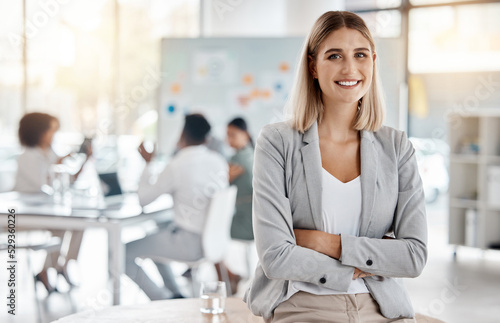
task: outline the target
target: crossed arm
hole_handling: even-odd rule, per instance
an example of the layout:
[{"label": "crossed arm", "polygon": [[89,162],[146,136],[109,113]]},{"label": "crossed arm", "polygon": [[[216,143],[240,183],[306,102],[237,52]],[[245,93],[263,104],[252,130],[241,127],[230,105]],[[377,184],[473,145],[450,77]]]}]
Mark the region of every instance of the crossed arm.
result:
[{"label": "crossed arm", "polygon": [[[342,251],[341,239],[340,235],[327,233],[322,231],[314,230],[294,229],[295,236],[297,245],[306,248],[308,248],[326,255],[335,259],[339,259],[341,255]],[[356,267],[353,276],[353,280],[355,279],[373,276],[373,274],[362,270]],[[393,239],[392,237],[384,236],[383,239]]]}]

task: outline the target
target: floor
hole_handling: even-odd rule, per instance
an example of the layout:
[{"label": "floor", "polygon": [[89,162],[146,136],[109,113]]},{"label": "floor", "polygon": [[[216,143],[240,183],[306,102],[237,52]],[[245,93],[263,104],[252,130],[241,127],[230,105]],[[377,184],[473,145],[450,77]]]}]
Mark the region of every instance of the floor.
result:
[{"label": "floor", "polygon": [[[447,226],[446,197],[442,197],[435,203],[428,206],[429,240],[429,257],[427,266],[420,277],[406,280],[406,285],[416,311],[452,323],[499,322],[500,312],[500,251],[482,251],[466,248],[459,248],[456,261],[453,257],[453,248],[447,245]],[[58,280],[58,287],[62,293],[54,293],[46,297],[46,293],[39,284],[38,294],[43,323],[52,321],[77,311],[90,310],[97,310],[111,305],[111,295],[104,266],[94,264],[106,264],[106,232],[97,229],[86,232],[78,266],[74,265],[70,269],[81,281],[80,287],[70,290],[64,281]],[[0,322],[38,323],[36,306],[33,289],[33,282],[26,267],[26,258],[20,254],[17,274],[18,284],[15,316],[7,314],[7,308],[3,305],[0,314]],[[147,298],[125,275],[122,279],[123,291],[122,296],[124,304],[131,304],[148,302]],[[243,246],[236,244],[231,247],[227,262],[234,271],[244,274],[246,270],[245,261],[243,257]],[[0,270],[0,294],[5,301],[7,274],[6,270]],[[212,268],[206,267],[200,272],[204,279],[212,279],[216,276]],[[44,256],[41,252],[32,256],[35,269],[40,267]],[[144,265],[159,281],[159,277],[150,263],[146,261]],[[136,230],[132,230],[125,235],[130,238],[141,234]],[[247,283],[241,282],[239,296],[241,296]],[[180,264],[173,269],[181,274],[184,269]],[[0,258],[1,264],[6,264],[5,254],[1,254]],[[189,289],[187,283],[184,279],[181,283],[187,292]]]}]

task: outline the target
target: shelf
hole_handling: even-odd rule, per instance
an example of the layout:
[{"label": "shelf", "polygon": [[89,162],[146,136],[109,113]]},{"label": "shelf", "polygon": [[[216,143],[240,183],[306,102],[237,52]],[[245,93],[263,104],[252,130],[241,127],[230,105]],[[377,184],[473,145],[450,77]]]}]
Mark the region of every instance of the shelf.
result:
[{"label": "shelf", "polygon": [[479,155],[475,155],[457,154],[453,154],[451,155],[450,156],[450,162],[459,163],[464,163],[475,164],[480,162],[480,160]]},{"label": "shelf", "polygon": [[450,201],[450,207],[463,208],[478,208],[479,203],[478,202],[477,200],[466,199],[456,198],[451,198]]},{"label": "shelf", "polygon": [[496,107],[490,107],[486,108],[479,108],[474,110],[468,111],[466,116],[463,115],[461,111],[458,111],[450,110],[450,114],[454,114],[459,115],[460,118],[469,118],[490,117],[500,117],[500,108]]},{"label": "shelf", "polygon": [[496,163],[500,164],[500,156],[494,155],[488,155],[482,157],[486,162],[487,163],[497,164]]},{"label": "shelf", "polygon": [[454,154],[450,155],[450,162],[454,163],[473,164],[500,164],[500,156],[494,155],[475,155],[469,154],[471,155],[461,154]]},{"label": "shelf", "polygon": [[[452,151],[449,158],[449,213],[448,230],[450,243],[457,245],[464,245],[469,244],[473,231],[475,238],[474,246],[484,249],[488,248],[492,243],[497,243],[500,247],[500,205],[496,204],[500,201],[498,183],[491,179],[499,175],[496,167],[500,167],[500,107],[493,109],[476,109],[467,115],[457,114],[447,124],[449,145]],[[477,216],[476,220],[467,209],[474,209]],[[477,147],[479,153],[475,153]]]},{"label": "shelf", "polygon": [[487,209],[487,210],[492,211],[500,211],[500,206],[489,206],[488,204]]}]

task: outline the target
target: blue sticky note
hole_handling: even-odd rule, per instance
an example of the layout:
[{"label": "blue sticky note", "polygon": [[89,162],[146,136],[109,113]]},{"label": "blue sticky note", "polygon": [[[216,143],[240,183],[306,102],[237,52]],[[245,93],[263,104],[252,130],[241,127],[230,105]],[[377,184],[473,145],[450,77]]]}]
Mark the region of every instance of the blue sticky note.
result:
[{"label": "blue sticky note", "polygon": [[167,112],[169,113],[173,113],[175,111],[175,107],[172,103],[170,106],[169,104],[166,108]]}]

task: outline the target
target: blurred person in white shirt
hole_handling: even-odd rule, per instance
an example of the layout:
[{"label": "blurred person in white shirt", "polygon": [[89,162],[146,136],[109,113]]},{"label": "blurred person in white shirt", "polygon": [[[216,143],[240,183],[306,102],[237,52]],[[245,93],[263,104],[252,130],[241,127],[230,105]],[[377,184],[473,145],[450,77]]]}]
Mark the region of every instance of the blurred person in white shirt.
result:
[{"label": "blurred person in white shirt", "polygon": [[141,205],[149,204],[162,194],[171,194],[174,202],[174,216],[173,220],[160,228],[158,232],[139,240],[131,242],[126,245],[126,274],[135,281],[151,300],[182,297],[169,265],[164,263],[156,262],[156,266],[163,279],[165,288],[156,285],[136,262],[137,258],[149,258],[153,260],[158,257],[162,257],[184,261],[195,261],[203,257],[202,242],[201,238],[210,200],[214,193],[228,186],[228,164],[221,155],[207,148],[205,143],[211,127],[205,118],[197,113],[185,116],[185,124],[178,145],[179,150],[155,181],[152,176],[151,168],[149,164],[155,152],[148,152],[141,143],[139,151],[147,164],[139,183],[138,194]]}]

